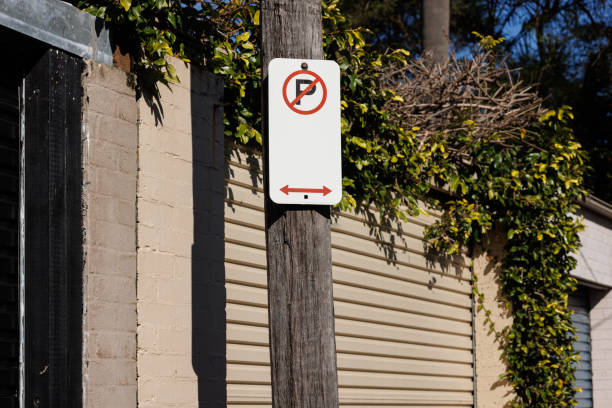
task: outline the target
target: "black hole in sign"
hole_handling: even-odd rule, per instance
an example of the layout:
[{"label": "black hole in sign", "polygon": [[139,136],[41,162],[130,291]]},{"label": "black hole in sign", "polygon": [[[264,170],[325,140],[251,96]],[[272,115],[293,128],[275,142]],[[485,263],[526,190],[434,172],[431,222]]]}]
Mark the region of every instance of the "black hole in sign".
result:
[{"label": "black hole in sign", "polygon": [[308,195],[304,195],[304,199],[308,199]]}]

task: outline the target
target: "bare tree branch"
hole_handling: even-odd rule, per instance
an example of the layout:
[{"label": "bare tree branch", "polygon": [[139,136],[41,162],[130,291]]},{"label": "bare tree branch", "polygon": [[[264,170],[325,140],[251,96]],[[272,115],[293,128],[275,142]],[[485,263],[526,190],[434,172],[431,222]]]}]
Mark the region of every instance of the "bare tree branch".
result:
[{"label": "bare tree branch", "polygon": [[[404,102],[389,100],[385,106],[386,110],[396,113],[405,126],[420,128],[421,143],[434,137],[453,138],[459,133],[468,134],[473,140],[482,139],[499,145],[502,150],[525,142],[520,136],[523,129],[528,128],[543,114],[542,100],[531,86],[523,85],[515,71],[508,68],[504,60],[500,60],[490,51],[476,49],[471,59],[459,59],[453,54],[446,64],[438,65],[432,64],[427,57],[412,60],[406,67],[391,67],[381,72],[382,86],[393,91],[402,98]],[[456,148],[455,152],[462,152],[462,148]]]}]

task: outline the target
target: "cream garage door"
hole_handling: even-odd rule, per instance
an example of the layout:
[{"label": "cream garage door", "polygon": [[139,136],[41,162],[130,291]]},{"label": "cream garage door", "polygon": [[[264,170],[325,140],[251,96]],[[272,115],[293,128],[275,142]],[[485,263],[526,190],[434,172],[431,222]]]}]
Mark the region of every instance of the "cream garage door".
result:
[{"label": "cream garage door", "polygon": [[[400,232],[380,233],[375,224],[366,222],[361,216],[337,213],[332,219],[332,251],[335,319],[340,401],[341,406],[378,407],[467,407],[473,404],[472,321],[468,258],[462,257],[444,270],[429,263],[423,253],[423,229],[433,218],[420,216],[402,224]],[[227,390],[228,407],[271,406],[270,370],[268,348],[265,238],[261,162],[257,154],[228,147],[225,218],[225,259],[227,299]]]}]

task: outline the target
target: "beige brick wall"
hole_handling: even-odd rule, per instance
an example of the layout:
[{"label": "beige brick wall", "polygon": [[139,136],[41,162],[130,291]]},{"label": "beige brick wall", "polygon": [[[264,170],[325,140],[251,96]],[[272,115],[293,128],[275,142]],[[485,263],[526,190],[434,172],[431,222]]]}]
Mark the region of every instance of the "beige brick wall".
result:
[{"label": "beige brick wall", "polygon": [[578,255],[574,255],[577,260],[577,267],[571,274],[581,280],[595,284],[599,286],[612,287],[612,219],[583,207],[582,211],[584,230],[580,233],[580,237],[582,246],[579,251]]},{"label": "beige brick wall", "polygon": [[140,407],[214,407],[225,403],[224,338],[223,233],[223,139],[221,99],[222,95],[222,82],[211,74],[203,73],[174,61],[181,83],[170,88],[162,87],[159,103],[152,107],[144,100],[140,100],[139,140],[137,257],[138,279],[138,401]]},{"label": "beige brick wall", "polygon": [[483,248],[476,248],[474,255],[474,272],[478,277],[478,288],[484,295],[484,309],[476,313],[474,321],[476,372],[476,399],[478,408],[498,408],[502,407],[513,398],[511,386],[504,381],[499,381],[499,376],[505,372],[505,364],[501,356],[500,344],[495,340],[495,334],[489,332],[489,326],[484,323],[485,317],[485,310],[491,310],[491,319],[495,324],[497,331],[510,324],[512,320],[504,306],[500,296],[498,277],[499,277],[499,262],[503,254],[505,239],[501,233],[493,233],[490,237],[490,243]]},{"label": "beige brick wall", "polygon": [[593,388],[593,402],[595,407],[612,407],[612,290],[609,289],[612,285],[612,220],[604,214],[595,212],[587,208],[583,208],[582,213],[584,217],[584,231],[580,233],[582,246],[577,257],[577,267],[571,274],[587,284],[593,283],[599,287],[608,287],[608,289],[600,289],[590,288],[591,360]]},{"label": "beige brick wall", "polygon": [[602,290],[590,289],[590,303],[591,309],[590,313],[591,333],[591,359],[593,378],[593,399],[594,407],[598,408],[603,407],[612,407],[612,290]]},{"label": "beige brick wall", "polygon": [[88,61],[83,79],[85,96],[83,117],[84,225],[84,317],[83,380],[84,400],[86,408],[136,407],[136,175],[137,119],[138,111],[134,90],[128,85],[129,75],[116,68]]}]

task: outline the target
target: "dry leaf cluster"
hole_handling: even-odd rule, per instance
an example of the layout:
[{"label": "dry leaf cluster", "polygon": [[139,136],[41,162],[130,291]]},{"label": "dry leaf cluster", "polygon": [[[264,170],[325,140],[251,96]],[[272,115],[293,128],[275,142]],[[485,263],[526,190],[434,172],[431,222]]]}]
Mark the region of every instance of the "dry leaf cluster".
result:
[{"label": "dry leaf cluster", "polygon": [[393,90],[404,102],[389,100],[384,109],[397,113],[405,126],[418,127],[422,145],[426,143],[435,135],[449,138],[458,131],[468,132],[476,139],[490,139],[495,134],[495,143],[509,147],[524,137],[524,130],[537,121],[544,111],[542,98],[538,96],[534,87],[523,84],[516,71],[510,70],[503,59],[499,60],[493,52],[477,48],[470,58],[458,58],[455,54],[444,64],[434,64],[428,56],[413,59],[406,67],[391,67],[381,73],[382,87]]}]

